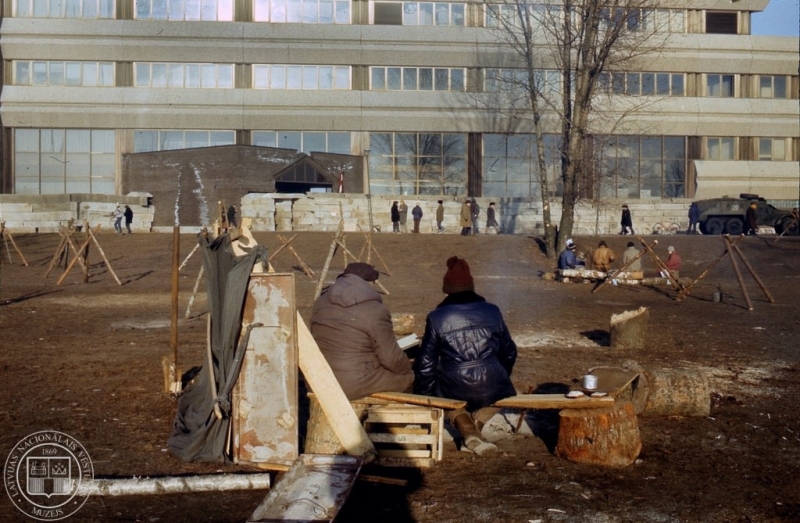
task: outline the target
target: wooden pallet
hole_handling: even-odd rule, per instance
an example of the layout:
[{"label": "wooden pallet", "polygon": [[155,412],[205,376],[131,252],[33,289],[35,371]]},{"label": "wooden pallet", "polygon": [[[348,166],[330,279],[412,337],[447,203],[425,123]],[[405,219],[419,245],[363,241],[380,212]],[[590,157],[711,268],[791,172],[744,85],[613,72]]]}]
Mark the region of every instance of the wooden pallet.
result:
[{"label": "wooden pallet", "polygon": [[368,436],[375,446],[378,454],[376,464],[384,466],[411,467],[432,467],[438,461],[442,461],[444,418],[442,409],[419,406],[389,404],[385,405],[369,405],[363,423]]}]

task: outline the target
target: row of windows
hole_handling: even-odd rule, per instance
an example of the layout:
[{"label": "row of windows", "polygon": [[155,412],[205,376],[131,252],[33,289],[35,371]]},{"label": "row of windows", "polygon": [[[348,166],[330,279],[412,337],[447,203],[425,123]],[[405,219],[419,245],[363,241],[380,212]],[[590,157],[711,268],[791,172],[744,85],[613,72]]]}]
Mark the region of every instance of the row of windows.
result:
[{"label": "row of windows", "polygon": [[[706,151],[705,158],[711,160],[737,160],[740,156],[738,149],[738,139],[734,137],[709,137],[705,139],[706,145]],[[757,138],[758,158],[761,161],[784,161],[789,160],[786,155],[788,150],[787,145],[787,140],[784,138],[769,138],[762,137]]]},{"label": "row of windows", "polygon": [[[649,9],[627,8],[620,7],[603,9],[601,14],[602,20],[601,28],[611,28],[624,21],[626,29],[632,31],[656,33],[654,32],[686,33],[686,11],[678,9]],[[562,23],[565,12],[563,6],[551,4],[527,4],[511,2],[506,4],[489,4],[486,8],[486,27],[495,28],[520,27],[520,10],[524,9],[530,27],[549,26]],[[578,10],[571,10],[570,15],[573,27],[580,28],[581,21]]]},{"label": "row of windows", "polygon": [[[59,194],[67,192],[115,193],[116,135],[115,130],[45,129],[14,129],[15,192],[19,194]],[[458,196],[465,194],[467,177],[467,135],[462,133],[369,133],[371,193],[407,195],[421,194]],[[678,136],[594,136],[595,184],[602,197],[628,198],[645,197],[684,197],[687,157],[687,138]],[[482,195],[488,197],[520,197],[541,196],[534,136],[526,134],[488,134],[482,134]],[[347,132],[277,131],[251,131],[251,145],[292,149],[308,153],[319,152],[353,154],[353,135]],[[133,133],[134,151],[138,153],[236,144],[236,133],[231,130],[138,130]],[[738,139],[730,137],[709,137],[704,139],[704,159],[723,160],[735,158]],[[559,136],[548,134],[545,138],[545,164],[553,194],[559,194]],[[756,138],[759,160],[785,160],[788,140],[784,138]]]},{"label": "row of windows", "polygon": [[[351,24],[351,0],[252,0],[252,20],[258,22],[320,24]],[[399,2],[373,1],[371,5],[371,22],[378,25],[439,26],[465,26],[467,4],[446,2]],[[135,19],[143,20],[234,21],[234,0],[134,0]],[[115,0],[13,0],[13,11],[15,17],[57,18],[113,19],[115,15]],[[628,28],[632,30],[686,32],[685,9],[633,9],[624,12]],[[485,27],[499,27],[501,17],[512,20],[516,17],[516,4],[486,4],[485,9]],[[531,15],[543,23],[548,23],[552,16],[561,16],[557,8],[538,4],[529,6]],[[623,10],[607,10],[605,17],[609,24],[615,21]]]},{"label": "row of windows", "polygon": [[[114,87],[114,62],[34,61],[14,61],[14,85],[57,86],[103,86]],[[234,88],[234,64],[205,64],[136,62],[134,82],[135,87],[204,88]],[[351,90],[351,70],[350,66],[284,65],[253,64],[252,87],[259,89]],[[370,67],[370,90],[450,91],[466,91],[466,70],[461,68],[394,67]],[[598,78],[598,93],[638,96],[686,96],[685,73],[672,73],[627,72],[623,73],[602,73]],[[524,91],[528,82],[527,71],[523,69],[499,69],[485,69],[484,92]],[[789,77],[782,75],[759,75],[754,95],[760,98],[785,99],[789,97]],[[706,97],[734,97],[737,91],[735,75],[717,74],[704,74]],[[559,95],[561,91],[561,72],[553,70],[534,72],[534,80],[539,85],[540,92]]]}]

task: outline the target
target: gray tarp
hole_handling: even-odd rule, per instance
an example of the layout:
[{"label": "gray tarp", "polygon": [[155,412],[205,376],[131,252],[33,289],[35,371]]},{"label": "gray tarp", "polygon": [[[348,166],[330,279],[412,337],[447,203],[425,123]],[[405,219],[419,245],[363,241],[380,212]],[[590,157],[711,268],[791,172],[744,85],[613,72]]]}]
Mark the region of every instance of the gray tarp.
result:
[{"label": "gray tarp", "polygon": [[[266,269],[267,251],[265,247],[257,246],[246,255],[238,258],[233,255],[229,234],[224,234],[210,242],[204,234],[198,239],[204,256],[203,261],[209,310],[212,318],[211,335],[211,347],[213,358],[213,370],[205,363],[200,372],[191,384],[186,387],[179,399],[172,433],[167,441],[170,451],[186,461],[230,461],[230,451],[225,446],[230,425],[231,392],[239,374],[249,332],[241,334],[241,321],[249,277],[256,262],[260,261]],[[218,419],[214,413],[215,402],[220,408],[224,417]],[[212,379],[216,382],[217,398],[213,397],[210,385]]]}]

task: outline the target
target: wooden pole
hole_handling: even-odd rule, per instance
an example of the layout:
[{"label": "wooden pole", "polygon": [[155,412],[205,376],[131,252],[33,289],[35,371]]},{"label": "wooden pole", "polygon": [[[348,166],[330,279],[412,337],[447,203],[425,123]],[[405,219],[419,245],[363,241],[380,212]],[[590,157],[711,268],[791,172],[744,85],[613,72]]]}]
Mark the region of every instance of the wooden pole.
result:
[{"label": "wooden pole", "polygon": [[88,247],[88,245],[92,238],[88,237],[78,250],[76,255],[70,263],[65,271],[56,283],[57,286],[59,286],[72,269],[74,267],[75,263],[81,260],[81,252]]},{"label": "wooden pole", "polygon": [[[7,237],[10,241],[12,245],[21,258],[24,265],[28,267],[28,263],[25,258],[21,251],[18,247],[14,240],[13,235],[9,231],[5,229],[5,223],[3,222],[0,226],[2,229],[5,238]],[[9,261],[11,261],[10,252],[9,254]]]},{"label": "wooden pole", "polygon": [[187,256],[179,267],[179,271],[182,270],[188,261],[199,247],[199,243],[197,243],[190,253]]},{"label": "wooden pole", "polygon": [[314,300],[316,300],[321,294],[322,288],[325,282],[325,279],[338,244],[339,236],[343,230],[343,222],[340,221],[333,241],[330,246],[329,252],[324,265],[315,291]]},{"label": "wooden pole", "polygon": [[[690,289],[700,281],[705,278],[710,271],[730,252],[728,248],[726,242],[726,248],[721,255],[706,268],[701,275],[697,278],[689,285],[682,290],[675,299],[679,301],[686,297],[689,293]],[[743,237],[741,236],[731,243],[734,245]]]},{"label": "wooden pole", "polygon": [[173,233],[172,281],[171,308],[171,337],[170,341],[171,355],[171,373],[173,383],[179,382],[177,367],[178,333],[178,302],[179,280],[180,248],[180,226],[174,226]]},{"label": "wooden pole", "polygon": [[121,287],[122,283],[116,274],[111,265],[109,260],[106,255],[102,247],[96,237],[97,232],[101,229],[101,224],[97,225],[93,231],[90,227],[88,221],[85,223],[93,242],[97,247],[99,252],[105,263],[109,271],[114,278]]},{"label": "wooden pole", "polygon": [[665,264],[655,253],[652,249],[645,241],[638,237],[637,237],[640,241],[645,249],[659,268],[663,271],[668,281],[672,284],[673,288],[682,290],[683,288],[681,284],[671,275],[671,273]]},{"label": "wooden pole", "polygon": [[66,243],[66,231],[62,226],[59,230],[59,234],[61,235],[61,240],[53,256],[46,272],[44,276],[45,279],[49,276],[50,272],[57,266],[60,260],[63,255],[63,251]]},{"label": "wooden pole", "polygon": [[[746,302],[749,311],[755,310],[753,304],[750,298],[743,280],[742,274],[735,257],[731,255],[730,258],[732,265],[738,281]],[[730,238],[725,234],[724,240],[729,250],[732,250],[731,242]]]},{"label": "wooden pole", "polygon": [[185,318],[188,319],[190,315],[193,305],[194,300],[196,295],[201,281],[204,274],[204,266],[201,267],[195,282],[192,294],[189,300],[185,314]]},{"label": "wooden pole", "polygon": [[740,249],[735,243],[731,242],[730,244],[733,249],[738,255],[747,268],[751,275],[767,298],[770,303],[775,303],[775,300],[767,289],[765,285],[753,268]]}]

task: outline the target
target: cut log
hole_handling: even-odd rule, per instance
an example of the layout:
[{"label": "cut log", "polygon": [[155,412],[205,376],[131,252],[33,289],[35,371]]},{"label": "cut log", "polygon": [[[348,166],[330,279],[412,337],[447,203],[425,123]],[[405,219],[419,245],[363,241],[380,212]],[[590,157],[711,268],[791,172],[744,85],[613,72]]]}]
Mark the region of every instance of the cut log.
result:
[{"label": "cut log", "polygon": [[[309,394],[309,417],[303,453],[308,454],[319,454],[340,455],[347,453],[339,438],[334,431],[315,394]],[[367,404],[351,403],[357,419],[362,423],[366,416]]]},{"label": "cut log", "polygon": [[556,451],[556,455],[574,462],[600,465],[610,467],[623,467],[632,464],[638,456],[641,449],[641,440],[633,404],[629,402],[620,402],[612,407],[596,409],[586,409],[564,410],[560,412],[560,423]]},{"label": "cut log", "polygon": [[149,495],[196,492],[217,492],[233,490],[254,490],[270,488],[270,475],[265,473],[255,474],[230,474],[195,476],[148,478],[137,477],[131,478],[110,478],[106,479],[96,478],[92,481],[81,481],[75,496],[112,496],[135,495]]},{"label": "cut log", "polygon": [[646,338],[649,319],[649,310],[645,307],[640,307],[638,310],[625,312],[611,316],[610,325],[610,333],[611,347],[621,349],[643,349],[646,345]]},{"label": "cut log", "polygon": [[415,318],[413,314],[409,313],[392,313],[391,317],[393,325],[393,331],[396,336],[403,336],[414,333],[415,325]]},{"label": "cut log", "polygon": [[646,376],[641,371],[615,367],[597,367],[589,369],[589,373],[598,377],[598,385],[597,390],[608,392],[609,395],[619,400],[631,401],[634,406],[635,413],[640,416],[646,407],[649,392],[649,388]]},{"label": "cut log", "polygon": [[695,370],[685,369],[663,369],[646,372],[649,388],[648,402],[642,415],[649,416],[706,416],[710,415],[711,395],[710,384],[706,376]]}]

